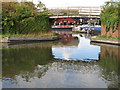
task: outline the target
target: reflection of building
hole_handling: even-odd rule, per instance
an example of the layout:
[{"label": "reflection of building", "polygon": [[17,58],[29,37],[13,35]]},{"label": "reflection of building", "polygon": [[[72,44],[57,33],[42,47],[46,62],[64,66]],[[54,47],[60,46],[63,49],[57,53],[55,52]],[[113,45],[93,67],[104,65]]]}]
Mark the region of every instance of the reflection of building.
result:
[{"label": "reflection of building", "polygon": [[72,37],[72,34],[68,34],[70,35],[66,35],[62,36],[61,40],[62,38],[61,42],[62,40],[62,43],[66,44],[67,43],[74,39],[74,37]]},{"label": "reflection of building", "polygon": [[58,29],[55,30],[54,28],[53,32],[56,33],[57,33],[61,35],[68,34],[72,34],[72,31],[70,29],[66,29],[56,30]]},{"label": "reflection of building", "polygon": [[109,59],[116,60],[120,60],[119,58],[119,54],[120,48],[116,47],[111,47],[105,46],[101,46],[101,59],[108,56],[111,58]]},{"label": "reflection of building", "polygon": [[102,73],[104,74],[103,78],[107,79],[106,80],[114,82],[115,83],[110,83],[108,87],[110,88],[114,88],[118,87],[119,84],[117,83],[119,82],[118,77],[118,73],[119,71],[118,70],[119,64],[118,64],[120,61],[119,53],[117,52],[120,52],[120,48],[118,48],[118,46],[113,47],[115,46],[101,46],[101,55],[100,53],[101,61],[99,63],[100,67],[103,68]]}]

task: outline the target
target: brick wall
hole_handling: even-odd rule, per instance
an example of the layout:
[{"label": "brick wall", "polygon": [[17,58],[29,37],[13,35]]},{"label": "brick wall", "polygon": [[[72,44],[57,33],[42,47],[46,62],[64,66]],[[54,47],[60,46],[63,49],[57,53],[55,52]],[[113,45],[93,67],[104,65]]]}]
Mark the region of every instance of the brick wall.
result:
[{"label": "brick wall", "polygon": [[101,26],[102,26],[101,36],[102,35],[115,37],[120,37],[120,23],[119,25],[115,32],[113,34],[112,29],[111,27],[110,29],[107,33],[106,30],[106,26],[102,24]]}]

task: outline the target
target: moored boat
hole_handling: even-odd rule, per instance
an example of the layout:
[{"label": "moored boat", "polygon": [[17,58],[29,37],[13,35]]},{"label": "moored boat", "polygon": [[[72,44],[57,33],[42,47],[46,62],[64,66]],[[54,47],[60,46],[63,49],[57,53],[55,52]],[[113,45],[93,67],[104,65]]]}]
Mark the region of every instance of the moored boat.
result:
[{"label": "moored boat", "polygon": [[101,26],[99,25],[91,26],[93,25],[81,25],[83,26],[74,27],[73,26],[72,31],[89,31],[87,30],[96,31],[101,31]]}]

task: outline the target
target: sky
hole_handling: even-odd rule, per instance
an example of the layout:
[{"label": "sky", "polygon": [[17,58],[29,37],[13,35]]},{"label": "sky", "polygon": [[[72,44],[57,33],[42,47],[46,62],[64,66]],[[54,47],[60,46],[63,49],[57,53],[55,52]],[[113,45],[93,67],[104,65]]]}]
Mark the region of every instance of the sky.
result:
[{"label": "sky", "polygon": [[[75,6],[101,6],[105,4],[103,3],[110,0],[40,0],[43,4],[44,3],[47,8],[58,7],[62,7]],[[33,3],[38,3],[39,0],[30,0],[31,1],[35,2]]]}]

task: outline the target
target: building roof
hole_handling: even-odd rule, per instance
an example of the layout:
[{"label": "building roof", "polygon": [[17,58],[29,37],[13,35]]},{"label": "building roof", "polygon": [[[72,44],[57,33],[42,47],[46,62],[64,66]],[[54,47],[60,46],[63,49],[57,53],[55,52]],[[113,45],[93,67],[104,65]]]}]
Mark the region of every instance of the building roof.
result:
[{"label": "building roof", "polygon": [[75,23],[77,21],[75,19],[69,18],[60,18],[54,21],[57,23]]}]

